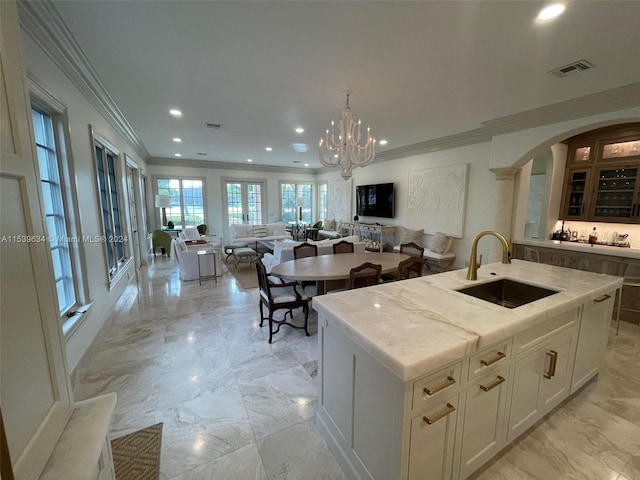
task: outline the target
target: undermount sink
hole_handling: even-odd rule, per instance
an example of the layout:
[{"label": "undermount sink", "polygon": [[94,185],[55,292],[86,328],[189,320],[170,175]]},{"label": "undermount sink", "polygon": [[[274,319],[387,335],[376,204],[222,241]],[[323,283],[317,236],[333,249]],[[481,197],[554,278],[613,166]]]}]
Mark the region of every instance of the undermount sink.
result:
[{"label": "undermount sink", "polygon": [[508,279],[502,279],[494,281],[464,288],[456,291],[511,309],[518,307],[549,296],[558,293],[558,291],[544,288]]}]

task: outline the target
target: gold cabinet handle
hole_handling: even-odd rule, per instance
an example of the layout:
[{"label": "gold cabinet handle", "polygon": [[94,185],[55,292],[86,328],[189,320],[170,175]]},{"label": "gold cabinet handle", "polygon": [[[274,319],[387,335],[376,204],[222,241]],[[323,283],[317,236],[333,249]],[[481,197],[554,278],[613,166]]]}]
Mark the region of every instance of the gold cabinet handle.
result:
[{"label": "gold cabinet handle", "polygon": [[456,383],[456,381],[453,377],[449,376],[448,376],[446,381],[440,385],[436,387],[431,390],[425,387],[423,390],[424,393],[428,395],[432,395],[439,392],[452,385]]},{"label": "gold cabinet handle", "polygon": [[599,303],[600,303],[610,298],[611,298],[611,296],[606,294],[596,299],[594,299],[594,302]]},{"label": "gold cabinet handle", "polygon": [[550,363],[549,370],[548,372],[544,374],[544,377],[548,379],[552,379],[555,375],[556,371],[557,359],[558,355],[557,351],[550,350],[550,351],[545,354],[550,357]]},{"label": "gold cabinet handle", "polygon": [[454,406],[447,402],[446,406],[447,408],[430,419],[429,417],[425,416],[423,416],[423,421],[430,425],[447,416],[452,413],[456,410]]},{"label": "gold cabinet handle", "polygon": [[505,380],[506,379],[501,376],[497,376],[497,378],[493,383],[488,386],[480,385],[480,389],[486,392],[490,391],[491,390],[499,385],[505,381]]},{"label": "gold cabinet handle", "polygon": [[505,353],[498,351],[496,357],[490,360],[480,360],[481,365],[485,366],[489,366],[506,357]]}]

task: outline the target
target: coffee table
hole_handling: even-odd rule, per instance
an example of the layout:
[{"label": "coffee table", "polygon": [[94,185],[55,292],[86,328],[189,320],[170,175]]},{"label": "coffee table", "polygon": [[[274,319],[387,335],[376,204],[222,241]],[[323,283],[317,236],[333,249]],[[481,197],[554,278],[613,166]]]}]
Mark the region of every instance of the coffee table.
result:
[{"label": "coffee table", "polygon": [[369,253],[357,253],[331,254],[305,258],[283,262],[272,267],[271,275],[290,280],[309,281],[315,281],[317,286],[317,295],[326,294],[326,282],[332,280],[345,280],[349,278],[350,270],[366,262],[382,265],[382,274],[395,272],[400,262],[407,259],[409,255],[387,252],[373,252]]},{"label": "coffee table", "polygon": [[[257,253],[261,256],[265,253],[267,252],[273,254],[274,243],[273,241],[265,240],[258,240],[256,243],[256,247]],[[263,249],[267,251],[266,252],[261,250]],[[262,247],[262,249],[260,248],[258,247]]]}]

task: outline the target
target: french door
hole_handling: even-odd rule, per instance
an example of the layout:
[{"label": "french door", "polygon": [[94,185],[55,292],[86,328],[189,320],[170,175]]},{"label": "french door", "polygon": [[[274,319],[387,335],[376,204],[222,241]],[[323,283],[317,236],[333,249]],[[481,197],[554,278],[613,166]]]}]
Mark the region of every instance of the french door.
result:
[{"label": "french door", "polygon": [[227,207],[224,212],[227,218],[227,225],[236,224],[261,224],[265,223],[266,213],[265,196],[264,198],[265,187],[263,181],[243,181],[225,180],[225,203]]}]

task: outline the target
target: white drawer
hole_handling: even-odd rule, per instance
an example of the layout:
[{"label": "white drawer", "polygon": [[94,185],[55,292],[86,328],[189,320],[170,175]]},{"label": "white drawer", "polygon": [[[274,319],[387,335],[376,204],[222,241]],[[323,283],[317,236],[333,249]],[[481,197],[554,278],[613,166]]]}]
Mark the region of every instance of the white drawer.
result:
[{"label": "white drawer", "polygon": [[514,336],[513,354],[517,355],[565,330],[570,328],[578,323],[578,313],[579,309],[575,309],[548,320],[538,325],[532,327],[523,332]]},{"label": "white drawer", "polygon": [[448,367],[441,369],[436,372],[414,382],[413,389],[413,394],[412,409],[418,409],[431,399],[440,397],[443,395],[447,395],[454,390],[459,387],[461,378],[462,362],[460,361]]},{"label": "white drawer", "polygon": [[512,338],[505,341],[488,348],[486,348],[470,357],[468,379],[470,380],[478,376],[496,368],[500,368],[509,362],[511,356]]}]

